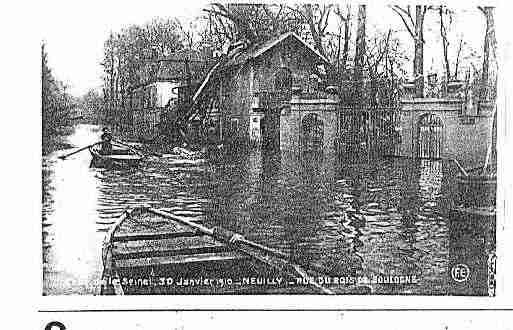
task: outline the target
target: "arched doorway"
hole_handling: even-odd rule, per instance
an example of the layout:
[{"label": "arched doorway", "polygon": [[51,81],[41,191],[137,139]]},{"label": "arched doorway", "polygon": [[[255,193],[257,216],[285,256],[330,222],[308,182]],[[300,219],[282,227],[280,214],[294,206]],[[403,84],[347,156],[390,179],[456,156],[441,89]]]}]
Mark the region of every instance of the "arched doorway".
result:
[{"label": "arched doorway", "polygon": [[418,140],[417,157],[425,159],[440,159],[442,156],[442,142],[443,124],[441,119],[437,116],[433,114],[425,114],[420,117],[418,124]]},{"label": "arched doorway", "polygon": [[305,116],[302,121],[301,128],[302,132],[302,151],[315,151],[322,150],[324,133],[324,126],[323,122],[317,114],[310,113]]}]

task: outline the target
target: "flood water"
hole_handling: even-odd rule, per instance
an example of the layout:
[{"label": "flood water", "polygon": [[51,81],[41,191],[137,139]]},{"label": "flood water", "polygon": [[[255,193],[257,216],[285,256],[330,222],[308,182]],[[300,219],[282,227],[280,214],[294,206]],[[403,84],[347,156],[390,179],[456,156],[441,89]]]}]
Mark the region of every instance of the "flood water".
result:
[{"label": "flood water", "polygon": [[[101,247],[105,234],[125,208],[144,203],[172,209],[176,214],[193,218],[204,218],[206,225],[219,225],[242,234],[247,238],[284,251],[300,262],[316,262],[326,266],[337,265],[349,272],[367,276],[415,275],[418,280],[416,284],[372,284],[374,294],[405,294],[428,295],[463,294],[487,294],[486,273],[488,254],[494,250],[494,232],[490,228],[472,227],[450,218],[449,211],[454,205],[456,168],[441,161],[416,161],[405,159],[395,159],[348,164],[329,156],[286,153],[271,157],[255,152],[224,164],[178,165],[166,159],[150,159],[138,168],[127,170],[113,170],[89,168],[90,156],[87,150],[63,161],[56,157],[72,150],[60,150],[43,157],[43,203],[42,226],[43,254],[43,295],[77,294],[97,294],[101,270]],[[80,148],[99,139],[100,131],[93,125],[78,125],[65,142]],[[452,281],[450,274],[451,264],[466,263],[476,273],[466,285]],[[363,215],[356,220],[345,212],[356,205],[356,199]]]}]

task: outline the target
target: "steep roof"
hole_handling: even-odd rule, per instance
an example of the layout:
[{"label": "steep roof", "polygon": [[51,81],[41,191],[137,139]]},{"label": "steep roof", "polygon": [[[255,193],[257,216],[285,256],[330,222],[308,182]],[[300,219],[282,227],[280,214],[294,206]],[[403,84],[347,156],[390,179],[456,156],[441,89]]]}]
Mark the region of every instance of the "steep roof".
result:
[{"label": "steep roof", "polygon": [[168,56],[160,58],[157,60],[162,62],[169,61],[182,61],[186,60],[193,61],[203,61],[207,60],[207,56],[205,52],[203,52],[193,49],[183,49],[176,51]]},{"label": "steep roof", "polygon": [[182,81],[186,79],[186,69],[185,62],[189,62],[189,67],[193,80],[202,79],[211,64],[211,60],[205,52],[196,51],[198,50],[182,49],[164,58],[158,59],[159,65],[157,76],[157,80],[162,81],[175,81],[177,80]]},{"label": "steep roof", "polygon": [[323,63],[329,64],[330,62],[314,48],[293,32],[289,32],[281,35],[277,37],[271,39],[263,43],[253,46],[248,49],[242,51],[236,55],[226,63],[226,66],[239,65],[244,63],[251,59],[255,59],[261,56],[273,48],[277,46],[286,40],[293,39],[297,41],[301,44],[307,49],[315,56],[319,58]]}]

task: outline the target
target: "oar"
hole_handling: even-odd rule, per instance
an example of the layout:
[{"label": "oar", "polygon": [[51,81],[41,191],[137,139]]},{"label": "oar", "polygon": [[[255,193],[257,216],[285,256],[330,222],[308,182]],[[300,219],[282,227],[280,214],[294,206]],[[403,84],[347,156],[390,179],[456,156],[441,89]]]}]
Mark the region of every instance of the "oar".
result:
[{"label": "oar", "polygon": [[[149,207],[146,209],[150,212],[183,224],[193,228],[205,234],[220,240],[233,244],[234,247],[243,252],[265,263],[270,264],[273,266],[277,266],[282,269],[293,270],[303,278],[307,280],[307,283],[314,286],[322,292],[326,294],[334,294],[334,292],[322,286],[314,281],[309,280],[307,272],[299,265],[295,264],[288,260],[288,256],[281,252],[264,246],[260,244],[247,240],[240,235],[221,228],[216,228],[212,229],[191,221],[185,218],[160,210]],[[278,256],[282,259],[281,265],[273,265],[271,261],[248,250],[246,246],[250,246]],[[245,246],[238,244],[244,244]]]},{"label": "oar", "polygon": [[454,162],[462,174],[466,177],[468,177],[468,173],[458,161],[457,159],[453,158],[449,158],[449,160],[455,161]]},{"label": "oar", "polygon": [[[238,239],[242,243],[257,249],[261,250],[278,257],[286,260],[290,262],[290,256],[289,256],[281,251],[268,247],[252,241],[246,239],[242,237]],[[303,266],[320,273],[324,273],[326,271],[322,266],[315,264],[310,264],[306,265],[303,265]]]},{"label": "oar", "polygon": [[149,152],[143,150],[132,146],[124,143],[120,141],[114,140],[113,138],[113,142],[126,147],[135,151],[137,151],[148,155],[152,155],[158,157],[162,157],[162,154],[157,153]]},{"label": "oar", "polygon": [[75,154],[80,152],[91,147],[101,143],[102,142],[97,142],[92,144],[79,149],[73,152],[66,155],[59,156],[60,159],[64,160],[68,157]]}]

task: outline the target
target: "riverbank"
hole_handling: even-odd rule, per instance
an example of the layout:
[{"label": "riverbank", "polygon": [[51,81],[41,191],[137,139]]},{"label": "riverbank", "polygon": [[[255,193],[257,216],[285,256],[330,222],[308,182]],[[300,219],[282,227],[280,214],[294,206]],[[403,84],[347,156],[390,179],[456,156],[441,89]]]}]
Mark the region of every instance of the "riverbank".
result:
[{"label": "riverbank", "polygon": [[43,131],[42,138],[42,155],[44,156],[49,154],[55,151],[60,150],[72,148],[73,146],[66,141],[67,136],[71,135],[74,130],[74,126],[65,126],[60,128],[53,133],[52,134],[48,133],[46,135]]},{"label": "riverbank", "polygon": [[96,133],[100,131],[100,126],[86,121],[81,120],[77,120],[69,123],[69,124],[57,128],[52,132],[43,132],[42,137],[42,156],[46,156],[51,153],[59,150],[63,150],[72,148],[77,147],[81,147],[84,145],[76,145],[69,142],[69,137],[74,134],[78,126],[90,126],[95,128],[90,129],[91,133]]}]

